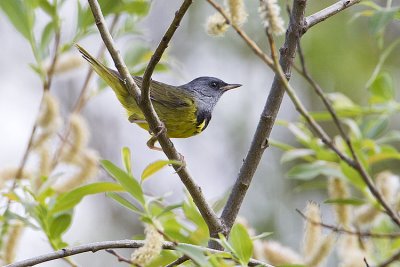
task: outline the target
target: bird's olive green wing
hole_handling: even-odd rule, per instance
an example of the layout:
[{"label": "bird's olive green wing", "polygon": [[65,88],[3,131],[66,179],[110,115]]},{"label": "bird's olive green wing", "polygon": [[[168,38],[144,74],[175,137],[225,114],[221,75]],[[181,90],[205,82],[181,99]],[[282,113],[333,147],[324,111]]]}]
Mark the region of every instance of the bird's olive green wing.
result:
[{"label": "bird's olive green wing", "polygon": [[[193,101],[188,92],[187,92],[180,88],[152,80],[150,86],[150,94],[151,100],[167,107],[176,108],[184,108],[193,105]],[[142,77],[133,76],[134,80],[140,88],[142,85]]]}]

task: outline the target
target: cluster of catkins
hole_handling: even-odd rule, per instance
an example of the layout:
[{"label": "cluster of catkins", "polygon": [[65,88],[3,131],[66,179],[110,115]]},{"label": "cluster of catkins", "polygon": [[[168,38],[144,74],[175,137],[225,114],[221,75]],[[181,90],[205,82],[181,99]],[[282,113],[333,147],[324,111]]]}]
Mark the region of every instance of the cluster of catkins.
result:
[{"label": "cluster of catkins", "polygon": [[[206,26],[206,30],[208,34],[215,36],[222,36],[227,30],[230,24],[240,27],[246,22],[248,14],[247,14],[243,0],[227,0],[225,13],[227,14],[229,21],[219,12],[216,13],[209,17]],[[259,14],[262,21],[263,26],[269,30],[272,34],[277,35],[282,35],[285,31],[284,25],[284,21],[280,14],[280,8],[276,0],[260,0]]]},{"label": "cluster of catkins", "polygon": [[[60,140],[59,132],[62,126],[62,120],[59,111],[59,105],[57,100],[49,91],[45,91],[43,96],[39,114],[36,123],[36,130],[29,148],[29,159],[35,158],[37,164],[29,170],[27,166],[21,170],[17,168],[12,168],[0,170],[0,190],[3,189],[7,190],[12,183],[7,183],[7,181],[22,180],[27,182],[29,190],[36,195],[51,187],[57,193],[62,193],[73,189],[83,184],[92,178],[96,176],[98,169],[98,158],[97,153],[87,147],[89,136],[88,128],[86,122],[82,116],[76,113],[72,113],[69,118],[68,139],[60,141],[56,147],[54,140]],[[21,223],[8,225],[8,234],[3,241],[4,246],[0,259],[5,263],[10,263],[13,261],[15,248],[23,227]]]},{"label": "cluster of catkins", "polygon": [[[360,239],[359,235],[344,233],[336,234],[332,233],[328,234],[323,234],[321,223],[321,214],[319,205],[313,202],[309,202],[305,210],[305,216],[308,218],[305,225],[303,240],[301,245],[302,249],[301,254],[275,241],[257,241],[255,245],[255,257],[275,265],[295,264],[299,264],[311,267],[319,267],[324,266],[327,258],[332,251],[336,243],[336,252],[340,267],[366,267],[364,259],[370,264],[374,264],[372,257],[374,250],[373,244],[367,239]],[[334,210],[337,226],[353,232],[361,231],[367,231],[374,226],[384,217],[382,212],[375,204],[369,203],[358,207],[354,207],[349,205],[334,205]],[[400,211],[399,177],[389,172],[384,171],[376,176],[376,186],[385,201],[390,205]],[[333,177],[329,179],[328,191],[330,199],[348,199],[351,197],[346,182],[339,178]]]}]

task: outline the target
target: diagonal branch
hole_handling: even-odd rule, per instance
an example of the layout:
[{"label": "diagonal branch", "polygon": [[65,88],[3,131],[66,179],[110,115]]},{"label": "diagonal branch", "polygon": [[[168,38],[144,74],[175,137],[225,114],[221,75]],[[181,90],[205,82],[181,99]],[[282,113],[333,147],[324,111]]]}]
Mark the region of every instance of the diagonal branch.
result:
[{"label": "diagonal branch", "polygon": [[376,187],[370,175],[362,163],[355,149],[352,141],[346,133],[336,112],[327,98],[319,85],[310,75],[307,70],[301,48],[299,44],[299,52],[302,68],[300,72],[310,84],[321,99],[333,119],[333,121],[338,129],[340,134],[345,141],[350,151],[352,158],[350,158],[344,154],[331,142],[326,142],[327,135],[319,125],[302,105],[295,94],[294,90],[287,88],[287,90],[292,91],[289,94],[298,110],[320,137],[322,141],[326,144],[343,160],[351,167],[357,171],[360,175],[370,191],[376,199],[383,207],[388,215],[396,225],[400,226],[400,219],[397,213],[386,201]]},{"label": "diagonal branch", "polygon": [[305,24],[303,30],[303,34],[312,27],[319,23],[336,14],[347,8],[352,6],[360,2],[362,0],[339,0],[339,1],[332,5],[305,18]]},{"label": "diagonal branch", "polygon": [[354,231],[344,228],[328,224],[318,221],[314,221],[314,220],[308,217],[303,213],[300,210],[296,209],[297,212],[308,222],[314,225],[322,226],[323,227],[337,233],[342,233],[350,235],[355,235],[359,237],[367,237],[381,239],[396,239],[400,238],[400,233],[377,233],[366,231],[362,231],[356,230]]},{"label": "diagonal branch", "polygon": [[[140,89],[134,81],[121,57],[107,28],[105,25],[104,18],[101,12],[100,6],[96,0],[88,0],[98,28],[104,42],[109,52],[112,57],[116,67],[124,81],[128,91],[135,99],[142,111],[152,131],[158,135],[158,140],[164,152],[170,160],[174,160],[183,161],[182,156],[178,152],[171,141],[168,137],[165,131],[163,131],[164,127],[157,115],[150,101],[141,105],[141,93]],[[218,232],[222,232],[223,227],[219,219],[207,202],[199,186],[194,181],[183,162],[183,166],[173,165],[181,180],[191,195],[197,207],[208,226],[211,235],[216,236]],[[172,25],[164,36],[157,49],[155,54],[146,69],[149,82],[153,70],[158,61],[168,44],[180,21],[186,12],[193,0],[185,0],[182,4],[180,9],[176,13]]]},{"label": "diagonal branch", "polygon": [[[236,218],[247,191],[263,154],[268,145],[268,140],[283,98],[285,90],[279,76],[275,75],[272,86],[263,110],[261,114],[259,122],[248,152],[242,166],[226,205],[223,211],[221,218],[228,228],[231,228]],[[288,79],[291,77],[291,68],[296,52],[297,42],[300,37],[306,4],[306,0],[295,0],[293,4],[292,14],[286,35],[285,42],[281,50],[280,63]]]},{"label": "diagonal branch", "polygon": [[[142,240],[117,240],[115,241],[104,241],[86,244],[68,248],[66,248],[46,254],[17,262],[4,266],[7,267],[24,267],[33,266],[42,263],[71,256],[88,252],[94,253],[98,251],[103,250],[123,248],[138,248],[142,247],[146,242]],[[189,244],[179,243],[183,245],[193,248],[197,250],[201,249],[207,253],[221,253],[221,251],[207,248],[199,247],[195,245]],[[254,266],[275,267],[258,260],[250,259],[249,266]],[[168,250],[175,250],[176,245],[174,242],[164,241],[162,247],[163,249]]]}]

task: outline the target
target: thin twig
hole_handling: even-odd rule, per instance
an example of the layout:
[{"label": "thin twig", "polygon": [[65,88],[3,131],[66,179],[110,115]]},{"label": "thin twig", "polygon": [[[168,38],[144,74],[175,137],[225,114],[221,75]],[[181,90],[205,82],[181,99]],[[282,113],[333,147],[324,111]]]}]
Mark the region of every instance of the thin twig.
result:
[{"label": "thin twig", "polygon": [[[111,249],[126,248],[141,248],[144,244],[144,240],[117,240],[115,241],[106,241],[91,243],[73,247],[63,249],[38,256],[7,265],[4,267],[22,267],[33,266],[42,263],[66,257],[88,252],[92,252],[94,253],[101,250]],[[250,259],[249,264],[251,266],[256,266],[256,265],[268,267],[275,267],[258,260]],[[163,249],[170,250],[175,250],[176,245],[172,242],[164,241],[162,247]],[[221,251],[202,247],[201,249],[210,253],[221,253]],[[187,244],[181,243],[183,245],[194,248],[199,249],[199,247],[191,244]]]},{"label": "thin twig", "polygon": [[299,43],[298,48],[302,69],[300,72],[303,76],[310,84],[314,89],[316,93],[321,99],[333,119],[334,123],[338,129],[340,134],[345,141],[351,153],[352,159],[341,152],[333,143],[334,142],[324,139],[327,137],[322,128],[317,128],[318,124],[306,110],[302,107],[300,102],[292,98],[292,102],[298,102],[295,107],[299,106],[298,110],[312,127],[312,128],[316,130],[322,141],[326,144],[342,159],[351,167],[355,169],[360,175],[370,191],[376,199],[383,207],[388,215],[394,223],[400,226],[400,219],[397,214],[384,199],[381,193],[377,189],[373,182],[371,177],[365,168],[358,156],[351,140],[346,133],[336,112],[319,85],[310,75],[307,70],[300,44]]},{"label": "thin twig", "polygon": [[131,260],[127,259],[120,255],[115,251],[111,249],[105,249],[106,252],[110,253],[110,254],[115,256],[117,258],[118,262],[124,262],[132,265],[133,264]]},{"label": "thin twig", "polygon": [[266,54],[265,54],[259,46],[239,27],[235,24],[231,24],[229,16],[225,11],[223,7],[213,0],[206,0],[209,4],[215,8],[225,19],[226,23],[231,26],[253,51],[259,58],[271,68],[273,69],[274,67],[272,59]]},{"label": "thin twig", "polygon": [[[88,95],[89,87],[90,82],[93,76],[94,72],[93,68],[89,68],[81,88],[80,93],[78,97],[72,110],[71,114],[78,114],[82,110],[86,103],[89,97]],[[65,128],[64,133],[61,137],[60,135],[61,142],[54,154],[52,162],[51,169],[54,169],[58,162],[63,151],[67,141],[70,134],[70,121]],[[110,33],[113,33],[119,19],[119,15],[115,15],[111,23],[110,28]],[[103,57],[106,48],[103,42],[96,57],[99,59]]]},{"label": "thin twig", "polygon": [[174,267],[179,265],[191,259],[185,255],[183,255],[183,256],[177,259],[171,263],[165,266],[166,267]]},{"label": "thin twig", "polygon": [[341,0],[328,7],[309,16],[305,18],[305,24],[303,30],[303,34],[312,27],[321,22],[334,15],[351,6],[360,2],[362,0]]},{"label": "thin twig", "polygon": [[365,264],[366,264],[366,267],[370,267],[370,265],[368,263],[366,258],[363,259]]},{"label": "thin twig", "polygon": [[312,219],[308,217],[303,213],[300,210],[296,209],[297,212],[306,220],[310,223],[314,225],[318,225],[337,233],[343,233],[351,235],[355,235],[361,237],[367,237],[381,239],[396,239],[400,238],[400,233],[373,233],[369,232],[355,231],[349,230],[345,228],[339,227],[321,222],[312,220]]},{"label": "thin twig", "polygon": [[[263,154],[268,144],[268,139],[277,116],[285,91],[279,75],[275,75],[273,83],[262,113],[248,152],[239,173],[230,195],[227,203],[224,208],[221,218],[228,228],[231,228],[236,218],[247,191]],[[286,35],[285,42],[281,50],[281,54],[280,63],[285,72],[288,79],[292,76],[290,70],[296,53],[297,41],[300,36],[306,3],[306,0],[294,0],[292,14]],[[262,60],[264,56],[257,54]],[[248,45],[251,45],[245,40]],[[209,2],[213,0],[206,0]],[[268,63],[269,67],[271,62]],[[217,10],[221,12],[219,8]]]},{"label": "thin twig", "polygon": [[[134,81],[122,59],[107,28],[99,5],[96,0],[88,0],[98,28],[104,42],[126,86],[129,93],[133,96],[140,107],[152,131],[158,134],[158,140],[164,152],[170,160],[174,160],[183,161],[181,154],[177,151],[164,130],[163,132],[164,127],[157,115],[150,101],[143,106],[142,107],[140,99],[141,97],[140,89]],[[205,199],[200,187],[196,184],[190,175],[184,163],[182,166],[173,165],[174,168],[193,199],[193,200],[207,224],[211,235],[216,236],[219,232],[223,232],[224,227],[215,213]],[[188,4],[189,6],[193,0],[185,0],[179,10],[187,10]],[[186,12],[177,12],[174,16],[183,16]],[[163,42],[159,43],[163,46],[168,45]],[[152,64],[156,64],[157,60],[154,60]],[[176,18],[172,23],[176,22]],[[172,36],[168,39],[170,40]]]},{"label": "thin twig", "polygon": [[377,267],[387,267],[389,266],[396,261],[400,260],[400,250],[399,250],[393,254],[392,257],[391,257],[383,262],[377,265]]}]

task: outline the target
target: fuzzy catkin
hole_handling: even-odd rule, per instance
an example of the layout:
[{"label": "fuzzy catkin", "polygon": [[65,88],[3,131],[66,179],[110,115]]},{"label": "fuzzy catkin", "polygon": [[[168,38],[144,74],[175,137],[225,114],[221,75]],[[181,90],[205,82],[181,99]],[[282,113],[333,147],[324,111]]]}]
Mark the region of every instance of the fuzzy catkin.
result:
[{"label": "fuzzy catkin", "polygon": [[320,225],[316,224],[321,222],[321,218],[320,209],[318,204],[314,202],[309,202],[306,207],[305,212],[305,216],[308,218],[305,223],[305,228],[303,240],[303,255],[307,258],[311,256],[314,252],[321,239],[322,235],[322,229]]},{"label": "fuzzy catkin", "polygon": [[376,178],[376,186],[378,190],[381,194],[384,199],[390,204],[394,203],[396,199],[396,197],[399,191],[399,177],[388,171],[384,171],[384,172],[379,173]]},{"label": "fuzzy catkin", "polygon": [[267,261],[273,265],[296,264],[301,264],[304,262],[301,256],[293,250],[290,248],[286,247],[275,241],[265,241],[264,243],[263,241],[263,246],[264,258],[268,260]]},{"label": "fuzzy catkin", "polygon": [[132,263],[141,266],[145,266],[149,263],[161,253],[164,239],[163,237],[157,230],[153,225],[146,225],[145,230],[146,238],[143,247],[137,249],[132,253],[131,258]]},{"label": "fuzzy catkin", "polygon": [[83,152],[76,157],[81,158],[78,162],[80,162],[79,166],[78,164],[79,169],[77,173],[71,177],[69,177],[62,181],[56,182],[53,186],[53,188],[56,192],[61,193],[69,191],[85,183],[89,180],[97,175],[98,171],[98,157],[97,153],[93,150],[88,149]]},{"label": "fuzzy catkin", "polygon": [[208,18],[206,25],[206,31],[209,35],[216,36],[223,36],[223,35],[227,30],[229,27],[224,17],[219,13],[215,13]]},{"label": "fuzzy catkin", "polygon": [[89,136],[89,132],[88,127],[85,120],[81,115],[77,114],[72,114],[69,119],[70,123],[70,131],[71,141],[67,144],[66,144],[65,148],[62,153],[61,157],[64,162],[73,163],[79,160],[78,154],[83,150],[84,150],[88,142]]},{"label": "fuzzy catkin", "polygon": [[335,238],[334,234],[329,234],[331,235],[326,236],[322,239],[320,241],[316,246],[312,253],[306,260],[306,266],[311,267],[316,267],[321,266],[323,262],[324,262],[329,255],[331,251],[334,244]]},{"label": "fuzzy catkin", "polygon": [[355,225],[360,226],[366,226],[374,224],[378,219],[380,217],[381,213],[374,205],[370,204],[367,204],[360,207],[355,210],[355,214],[354,221]]},{"label": "fuzzy catkin", "polygon": [[23,231],[23,227],[22,223],[17,223],[15,224],[10,226],[10,228],[8,232],[8,236],[7,241],[5,244],[4,251],[4,259],[7,265],[8,264],[13,263],[15,259],[16,250],[21,236]]},{"label": "fuzzy catkin", "polygon": [[[333,177],[329,179],[328,188],[330,198],[335,199],[344,199],[349,198],[349,190],[345,182],[339,178]],[[351,214],[350,206],[346,205],[336,204],[335,206],[334,204],[335,215],[337,219],[338,223],[346,227],[350,224],[350,212]]]},{"label": "fuzzy catkin", "polygon": [[277,35],[282,35],[285,31],[284,25],[284,21],[281,16],[280,13],[280,8],[276,0],[261,0],[259,9],[258,9],[260,17],[262,20],[263,25],[270,30],[272,34]]},{"label": "fuzzy catkin", "polygon": [[248,14],[247,13],[245,9],[244,1],[242,0],[227,0],[229,8],[231,19],[232,24],[239,26],[243,25],[246,22]]}]

